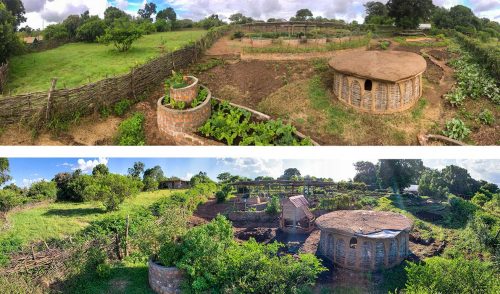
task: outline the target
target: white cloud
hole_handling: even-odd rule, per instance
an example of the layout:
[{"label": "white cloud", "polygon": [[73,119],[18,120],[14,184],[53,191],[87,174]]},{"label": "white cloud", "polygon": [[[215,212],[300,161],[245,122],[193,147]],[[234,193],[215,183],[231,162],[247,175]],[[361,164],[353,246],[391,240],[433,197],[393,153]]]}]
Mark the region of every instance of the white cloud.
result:
[{"label": "white cloud", "polygon": [[276,177],[281,176],[284,170],[283,164],[283,160],[273,159],[240,158],[226,158],[222,159],[218,159],[217,162],[218,165],[223,165],[224,170],[235,174],[244,175],[254,178],[258,176],[269,176]]},{"label": "white cloud", "polygon": [[455,165],[467,169],[470,175],[477,180],[483,180],[495,183],[500,184],[500,160],[468,160],[462,159],[460,160],[423,160],[425,166],[437,169],[442,169],[450,165]]},{"label": "white cloud", "polygon": [[77,163],[78,165],[77,166],[72,168],[72,170],[76,170],[78,169],[82,170],[83,173],[91,172],[96,165],[102,164],[107,165],[108,163],[108,159],[106,158],[100,158],[98,159],[85,161],[84,159],[78,159]]},{"label": "white cloud", "polygon": [[189,181],[194,175],[193,173],[189,173],[189,172],[183,177],[180,178],[183,180]]},{"label": "white cloud", "polygon": [[[21,188],[22,187],[29,187],[35,183],[41,182],[44,181],[48,181],[44,178],[40,177],[39,178],[27,179],[23,179]],[[14,183],[16,182],[14,181],[13,181]]]}]

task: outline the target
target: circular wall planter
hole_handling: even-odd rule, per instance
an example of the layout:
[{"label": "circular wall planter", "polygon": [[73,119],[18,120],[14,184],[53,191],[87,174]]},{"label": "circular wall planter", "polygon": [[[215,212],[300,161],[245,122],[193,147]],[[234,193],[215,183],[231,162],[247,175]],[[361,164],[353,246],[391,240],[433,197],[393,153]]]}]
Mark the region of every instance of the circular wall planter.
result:
[{"label": "circular wall planter", "polygon": [[172,132],[194,132],[206,122],[211,117],[211,93],[209,89],[203,86],[200,86],[208,91],[208,96],[202,104],[194,108],[184,110],[172,109],[167,107],[162,104],[164,97],[160,98],[157,103],[157,123],[160,130],[165,133],[172,134]]},{"label": "circular wall planter", "polygon": [[149,284],[153,291],[159,294],[176,294],[181,293],[181,286],[184,276],[183,272],[175,267],[165,267],[158,264],[154,262],[150,259],[148,263],[148,276]]},{"label": "circular wall planter", "polygon": [[171,87],[169,93],[170,91],[170,98],[177,102],[186,102],[184,103],[189,104],[194,101],[198,94],[199,86],[199,81],[196,77],[192,76],[187,76],[183,78],[187,79],[190,83],[191,84],[188,86],[183,88],[179,88],[175,89]]}]

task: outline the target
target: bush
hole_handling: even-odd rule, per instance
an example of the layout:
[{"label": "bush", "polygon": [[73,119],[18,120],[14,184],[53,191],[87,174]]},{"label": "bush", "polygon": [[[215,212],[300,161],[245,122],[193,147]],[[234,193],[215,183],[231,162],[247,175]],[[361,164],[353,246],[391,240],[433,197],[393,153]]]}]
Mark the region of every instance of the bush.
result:
[{"label": "bush", "polygon": [[486,109],[479,114],[478,119],[480,122],[481,123],[485,125],[490,125],[490,126],[494,124],[495,120],[494,114],[490,111],[490,110]]},{"label": "bush", "polygon": [[126,112],[131,107],[132,103],[130,100],[126,99],[123,99],[114,105],[114,111],[115,115],[119,116],[123,116]]},{"label": "bush", "polygon": [[496,78],[497,80],[500,79],[500,60],[498,50],[492,50],[492,48],[483,44],[479,41],[460,33],[456,33],[456,37],[462,45],[469,51],[478,59],[480,63],[488,69],[492,76]]},{"label": "bush", "polygon": [[121,146],[141,146],[145,145],[144,123],[145,119],[144,115],[140,113],[135,113],[133,116],[126,120],[121,123],[118,129],[118,135],[116,141],[117,144]]},{"label": "bush", "polygon": [[280,205],[280,201],[278,196],[272,196],[271,199],[267,205],[266,210],[267,213],[275,215],[279,213],[281,209]]},{"label": "bush", "polygon": [[24,201],[21,195],[12,190],[6,189],[8,190],[0,190],[0,211],[5,212],[7,212],[17,206],[24,204]]},{"label": "bush", "polygon": [[466,99],[466,96],[464,92],[461,88],[456,88],[451,92],[447,94],[444,95],[444,98],[453,106],[462,106]]},{"label": "bush", "polygon": [[48,25],[43,32],[44,41],[45,40],[49,41],[50,40],[65,41],[69,39],[69,34],[66,28],[63,24],[56,24],[52,25]]},{"label": "bush", "polygon": [[85,42],[94,42],[105,33],[106,27],[106,25],[104,21],[97,17],[93,17],[87,21],[83,24],[77,29],[77,39],[78,39]]},{"label": "bush", "polygon": [[56,183],[52,181],[48,182],[47,181],[43,181],[32,184],[27,193],[27,196],[34,199],[41,200],[55,200],[57,197],[57,190]]},{"label": "bush", "polygon": [[107,45],[113,43],[119,52],[123,52],[128,51],[131,47],[134,41],[135,41],[142,37],[143,31],[137,25],[126,18],[121,18],[114,21],[111,27],[107,28],[104,35],[98,38],[99,42]]},{"label": "bush", "polygon": [[423,264],[412,263],[406,268],[407,274],[406,293],[447,293],[451,294],[455,293],[459,294],[464,293],[499,293],[500,289],[500,283],[493,267],[490,263],[482,262],[478,260],[466,260],[461,258],[455,259],[447,259],[440,257],[427,258]]},{"label": "bush", "polygon": [[474,204],[468,201],[458,197],[450,195],[449,200],[450,208],[451,216],[450,214],[451,219],[449,220],[451,224],[455,224],[459,226],[464,226],[469,220],[472,215],[477,211],[478,207]]},{"label": "bush", "polygon": [[235,31],[237,32],[234,32],[231,38],[234,39],[240,39],[244,37],[245,35],[244,33],[240,31]]},{"label": "bush", "polygon": [[460,141],[466,138],[471,132],[470,130],[465,124],[462,120],[455,118],[446,123],[446,128],[443,132],[444,135],[452,139],[458,140]]},{"label": "bush", "polygon": [[182,249],[180,244],[176,242],[170,242],[172,241],[165,243],[160,249],[157,260],[158,263],[166,267],[170,267],[175,266],[176,263],[181,259],[182,255]]},{"label": "bush", "polygon": [[220,191],[217,191],[215,195],[218,203],[221,203],[226,201],[230,195],[233,190],[232,186],[227,185],[223,185]]},{"label": "bush", "polygon": [[151,34],[156,32],[156,25],[151,22],[146,20],[139,23],[139,27],[142,32],[147,35]]},{"label": "bush", "polygon": [[478,192],[477,192],[471,200],[474,204],[482,207],[487,202],[490,200],[485,194]]},{"label": "bush", "polygon": [[159,184],[158,180],[157,182],[153,177],[145,177],[143,180],[144,187],[143,190],[146,191],[154,191],[158,190]]},{"label": "bush", "polygon": [[108,279],[111,275],[111,266],[107,263],[102,263],[97,266],[96,271],[99,278],[104,279]]},{"label": "bush", "polygon": [[156,31],[159,32],[167,32],[172,31],[172,23],[169,21],[164,20],[166,19],[157,19],[154,25],[155,25]]}]

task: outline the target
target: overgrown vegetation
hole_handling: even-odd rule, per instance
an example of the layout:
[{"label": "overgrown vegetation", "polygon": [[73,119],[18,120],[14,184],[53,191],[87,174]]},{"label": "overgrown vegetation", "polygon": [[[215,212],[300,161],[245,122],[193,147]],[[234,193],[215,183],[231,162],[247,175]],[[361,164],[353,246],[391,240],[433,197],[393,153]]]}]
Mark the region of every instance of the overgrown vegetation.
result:
[{"label": "overgrown vegetation", "polygon": [[142,113],[135,113],[133,116],[125,120],[119,125],[118,132],[116,139],[116,144],[122,146],[140,146],[145,145],[145,137],[144,124],[145,118]]}]

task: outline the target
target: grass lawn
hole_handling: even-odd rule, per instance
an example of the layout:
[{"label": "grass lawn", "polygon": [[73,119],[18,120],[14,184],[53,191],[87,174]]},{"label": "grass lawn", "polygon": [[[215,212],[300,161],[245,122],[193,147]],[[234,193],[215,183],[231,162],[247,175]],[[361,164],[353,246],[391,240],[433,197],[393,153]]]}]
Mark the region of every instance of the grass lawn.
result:
[{"label": "grass lawn", "polygon": [[107,46],[95,43],[70,43],[52,50],[13,57],[10,61],[10,70],[6,93],[10,92],[18,94],[39,91],[46,91],[50,88],[51,78],[58,78],[57,88],[73,87],[116,75],[128,72],[132,66],[145,63],[149,59],[158,56],[161,52],[160,46],[164,46],[164,50],[176,50],[191,42],[199,39],[207,33],[203,30],[189,30],[146,35],[134,43],[130,51],[121,53],[117,51],[113,45]]},{"label": "grass lawn", "polygon": [[[9,225],[9,229],[0,233],[0,240],[14,236],[22,241],[23,245],[28,244],[33,241],[46,240],[53,238],[61,238],[75,233],[87,226],[89,222],[93,221],[108,215],[100,203],[48,203],[33,208],[29,208],[8,214],[7,218]],[[142,193],[133,198],[127,200],[120,206],[120,210],[112,213],[115,214],[125,215],[129,212],[140,207],[148,207],[160,198],[170,195],[172,191],[155,191]]]}]

